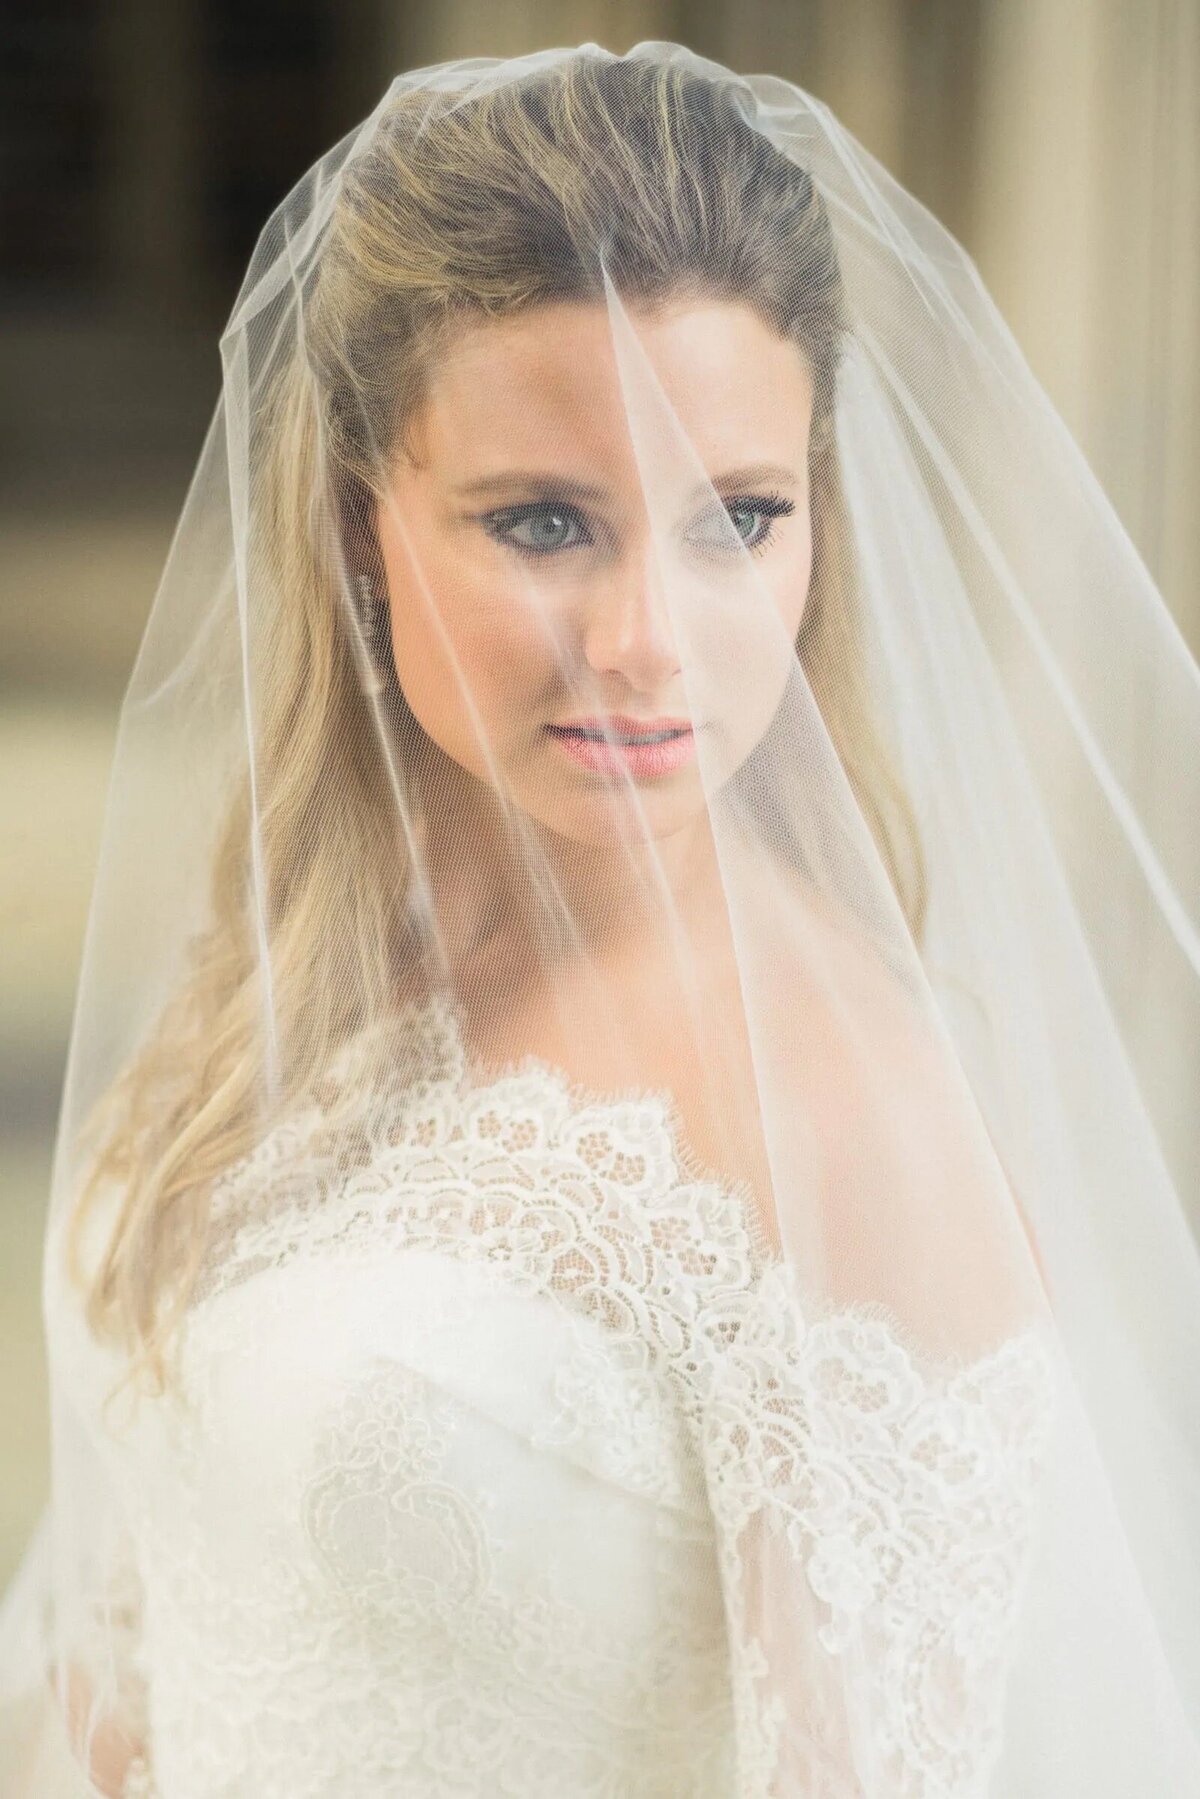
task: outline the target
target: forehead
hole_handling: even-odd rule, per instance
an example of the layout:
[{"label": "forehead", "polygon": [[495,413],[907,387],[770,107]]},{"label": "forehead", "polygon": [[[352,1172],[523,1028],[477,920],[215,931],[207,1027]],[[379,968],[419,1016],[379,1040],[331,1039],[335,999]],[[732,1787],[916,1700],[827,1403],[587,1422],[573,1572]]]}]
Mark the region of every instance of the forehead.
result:
[{"label": "forehead", "polygon": [[614,321],[603,303],[546,306],[463,329],[436,367],[413,434],[421,461],[431,475],[461,480],[508,467],[545,467],[548,459],[565,474],[628,470],[632,459],[631,412],[645,419],[652,443],[679,426],[708,470],[766,457],[803,464],[812,399],[812,382],[803,354],[745,305],[708,300],[647,313],[632,310]]}]

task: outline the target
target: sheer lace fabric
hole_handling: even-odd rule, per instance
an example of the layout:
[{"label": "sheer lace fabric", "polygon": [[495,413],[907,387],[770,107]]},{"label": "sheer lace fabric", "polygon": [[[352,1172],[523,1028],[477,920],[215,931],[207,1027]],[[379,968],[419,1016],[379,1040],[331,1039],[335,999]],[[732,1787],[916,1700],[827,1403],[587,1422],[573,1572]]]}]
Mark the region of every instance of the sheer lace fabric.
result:
[{"label": "sheer lace fabric", "polygon": [[[970,1366],[930,1368],[883,1317],[862,1309],[805,1319],[787,1266],[764,1255],[735,1193],[689,1163],[664,1096],[588,1097],[536,1059],[474,1085],[448,1008],[437,1002],[405,1013],[382,1084],[352,1045],[306,1105],[221,1182],[209,1258],[180,1346],[178,1398],[143,1402],[110,1432],[114,1469],[132,1496],[129,1537],[147,1602],[129,1639],[127,1677],[140,1689],[146,1748],[126,1791],[169,1799],[478,1793],[594,1796],[877,1795],[900,1799],[985,1795],[999,1749],[1006,1671],[1029,1553],[1036,1477],[1052,1406],[1052,1365],[1041,1327],[1028,1327]],[[806,1666],[761,1638],[755,1595],[783,1580],[814,1627]],[[88,1407],[113,1370],[79,1337],[72,1374]],[[404,1084],[409,1052],[435,1076]]]}]

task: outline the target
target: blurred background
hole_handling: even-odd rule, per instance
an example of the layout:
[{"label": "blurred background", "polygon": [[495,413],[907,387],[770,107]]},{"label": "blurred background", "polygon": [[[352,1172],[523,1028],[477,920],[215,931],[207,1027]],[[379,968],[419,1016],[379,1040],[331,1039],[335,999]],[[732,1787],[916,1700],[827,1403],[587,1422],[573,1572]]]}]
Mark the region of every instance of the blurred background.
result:
[{"label": "blurred background", "polygon": [[1039,377],[1101,480],[1195,654],[1200,649],[1200,0],[5,0],[0,31],[0,1169],[0,1587],[13,1567],[46,1491],[47,1458],[39,1267],[53,1130],[120,698],[220,381],[217,339],[261,223],[305,168],[372,107],[397,71],[454,56],[497,56],[590,40],[619,53],[642,39],[675,39],[744,73],[773,72],[814,93],[966,246]]}]

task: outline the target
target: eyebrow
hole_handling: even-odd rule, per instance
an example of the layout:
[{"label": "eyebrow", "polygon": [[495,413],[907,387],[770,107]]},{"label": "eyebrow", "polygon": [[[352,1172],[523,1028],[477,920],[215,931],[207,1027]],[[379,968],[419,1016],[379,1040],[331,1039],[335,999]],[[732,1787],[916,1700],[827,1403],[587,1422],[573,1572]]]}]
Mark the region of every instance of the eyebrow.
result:
[{"label": "eyebrow", "polygon": [[[514,491],[537,494],[541,497],[597,500],[606,497],[604,488],[551,472],[512,470],[488,475],[454,487],[451,491],[460,498]],[[754,483],[770,481],[780,485],[797,486],[798,478],[794,470],[785,465],[769,463],[744,465],[707,478],[693,487],[688,498],[699,499],[710,489],[719,489],[733,485],[748,486]]]}]

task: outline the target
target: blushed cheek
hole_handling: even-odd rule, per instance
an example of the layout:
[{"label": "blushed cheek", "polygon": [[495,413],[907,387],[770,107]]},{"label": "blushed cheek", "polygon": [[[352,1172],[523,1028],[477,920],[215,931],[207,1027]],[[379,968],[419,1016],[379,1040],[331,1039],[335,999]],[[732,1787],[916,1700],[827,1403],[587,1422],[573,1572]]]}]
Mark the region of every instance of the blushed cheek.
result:
[{"label": "blushed cheek", "polygon": [[546,614],[515,603],[497,608],[459,633],[457,646],[464,674],[482,722],[492,740],[499,742],[518,737],[526,727],[543,721],[541,716],[564,686],[560,656]]},{"label": "blushed cheek", "polygon": [[546,632],[515,609],[465,603],[457,596],[435,615],[427,602],[416,614],[393,609],[393,646],[399,683],[417,720],[443,751],[476,774],[487,775],[489,760],[529,724],[540,722],[546,694],[553,690],[555,666]]}]

